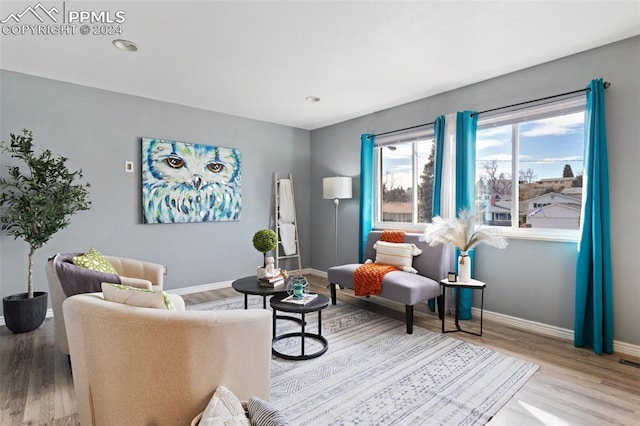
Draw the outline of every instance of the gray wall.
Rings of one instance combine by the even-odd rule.
[[[70,168],[82,168],[91,186],[92,210],[75,214],[69,227],[55,235],[35,256],[35,290],[47,290],[44,268],[47,257],[57,252],[85,251],[92,246],[104,253],[147,260],[167,265],[169,274],[165,277],[165,288],[171,289],[224,281],[253,274],[263,257],[252,247],[251,238],[256,230],[272,226],[273,206],[272,173],[293,174],[303,267],[310,265],[310,202],[309,197],[310,135],[309,131],[247,119],[10,72],[0,70],[0,138],[8,142],[10,133],[19,133],[23,127],[33,131],[36,147],[68,157]],[[240,221],[179,224],[141,225],[140,139],[145,136],[240,148],[242,155],[242,185],[243,207]],[[0,236],[0,296],[5,296],[26,291],[26,278],[28,245],[21,240],[15,241],[3,232]],[[128,160],[135,161],[135,173],[124,173],[124,164]],[[3,153],[0,173],[6,175],[9,159]]]
[[[591,79],[602,77],[613,84],[606,92],[606,108],[609,149],[611,209],[611,234],[614,292],[615,340],[640,345],[640,311],[637,307],[640,297],[640,285],[637,277],[638,257],[637,244],[640,239],[637,210],[640,205],[640,192],[637,183],[640,126],[640,36],[623,41],[394,108],[311,132],[311,211],[313,248],[311,262],[313,268],[324,270],[333,263],[333,203],[321,198],[322,177],[336,175],[359,177],[360,133],[377,133],[432,121],[438,115],[467,109],[478,111],[565,92],[585,87]],[[488,283],[484,307],[491,311],[569,329],[573,329],[576,243],[517,240],[512,239],[508,248],[504,250],[483,247],[477,248],[475,276]],[[358,205],[356,190],[353,200],[343,201],[340,208],[340,242],[339,263],[357,261]]]

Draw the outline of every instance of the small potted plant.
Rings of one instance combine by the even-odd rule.
[[[27,292],[3,297],[3,309],[6,326],[15,333],[27,332],[39,327],[45,319],[47,304],[47,293],[33,291],[33,256],[35,251],[40,248],[56,233],[69,225],[70,216],[81,210],[88,210],[91,204],[88,200],[88,184],[75,183],[83,177],[82,170],[70,172],[66,166],[67,158],[55,155],[48,149],[38,155],[34,153],[32,132],[24,129],[21,135],[10,134],[12,143],[0,142],[0,148],[14,159],[20,160],[23,164],[8,167],[9,175],[0,179],[0,227],[15,239],[22,238],[29,246]]]
[[[254,234],[252,242],[255,249],[263,254],[263,263],[262,267],[258,267],[257,274],[258,278],[265,278],[265,271],[267,264],[267,254],[276,248],[278,243],[278,239],[277,235],[273,230],[269,229],[263,229],[258,231]]]

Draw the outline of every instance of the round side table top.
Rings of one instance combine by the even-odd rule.
[[[253,275],[234,280],[232,283],[232,287],[237,291],[244,294],[259,295],[272,295],[281,293],[285,293],[286,298],[286,286],[285,284],[275,287],[266,287],[260,286],[256,275]]]
[[[285,298],[289,295],[285,292],[284,294],[275,295],[270,301],[271,307],[276,310],[293,313],[303,313],[319,311],[327,307],[329,303],[329,299],[325,296],[320,294],[313,300],[305,305],[301,305],[293,303],[284,302],[281,300]]]

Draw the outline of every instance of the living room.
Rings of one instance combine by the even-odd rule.
[[[633,171],[640,156],[637,140],[640,133],[640,29],[635,28],[626,36],[615,41],[581,48],[557,57],[543,58],[509,72],[441,89],[428,96],[316,128],[308,129],[193,107],[133,93],[119,93],[94,84],[77,84],[73,80],[61,81],[32,71],[25,59],[11,64],[3,53],[12,41],[5,35],[1,36],[3,55],[0,72],[0,134],[2,141],[25,128],[32,129],[37,149],[49,149],[69,158],[70,167],[82,169],[90,186],[92,209],[74,216],[69,227],[58,234],[35,255],[35,289],[46,291],[45,262],[53,253],[82,252],[93,246],[104,253],[147,260],[166,265],[165,289],[171,292],[228,286],[233,279],[252,274],[262,257],[250,244],[255,231],[273,226],[273,173],[293,175],[303,270],[322,276],[333,263],[334,204],[322,196],[322,178],[329,176],[353,176],[354,199],[340,201],[338,264],[358,261],[358,206],[361,133],[379,133],[433,121],[438,115],[465,110],[480,111],[584,88],[594,78],[604,78],[612,84],[606,93],[611,209],[612,272],[614,287],[614,352],[640,358],[640,312],[637,308],[640,292],[634,271],[637,259],[633,245],[640,237],[632,207],[640,204]],[[166,225],[141,223],[140,141],[143,136],[239,148],[242,154],[242,213],[239,221]],[[576,250],[576,241],[510,239],[508,250],[480,247],[476,252],[475,277],[489,283],[485,300],[486,318],[572,341]],[[0,295],[5,296],[23,291],[27,266],[27,245],[2,233],[0,237]],[[134,56],[124,56],[110,45],[94,55],[121,78],[144,80],[146,71]],[[189,64],[174,65],[180,81],[190,79]],[[316,106],[300,100],[299,110],[323,106],[324,98]],[[4,175],[9,160],[3,153],[0,166]],[[134,174],[124,171],[126,161],[134,162]],[[362,64],[363,79],[371,64]],[[324,96],[313,88],[306,95]],[[3,2],[0,16],[10,12]],[[62,65],[46,63],[51,69]]]

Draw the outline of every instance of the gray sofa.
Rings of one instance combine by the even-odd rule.
[[[414,257],[413,266],[418,272],[417,274],[401,271],[394,271],[386,274],[382,282],[382,291],[377,297],[385,298],[405,305],[406,328],[409,335],[413,332],[413,305],[437,297],[438,313],[441,319],[444,311],[439,281],[447,276],[449,261],[445,255],[445,249],[444,245],[430,246],[426,242],[420,241],[421,234],[406,233],[404,241],[408,243],[413,243],[422,250],[422,254]],[[337,287],[353,289],[353,278],[356,268],[362,265],[358,263],[335,266],[328,269],[328,280],[330,285],[332,304],[335,305],[337,301],[336,294]],[[365,259],[375,260],[376,252],[373,246],[381,237],[383,231],[371,231],[368,236],[365,253]]]

